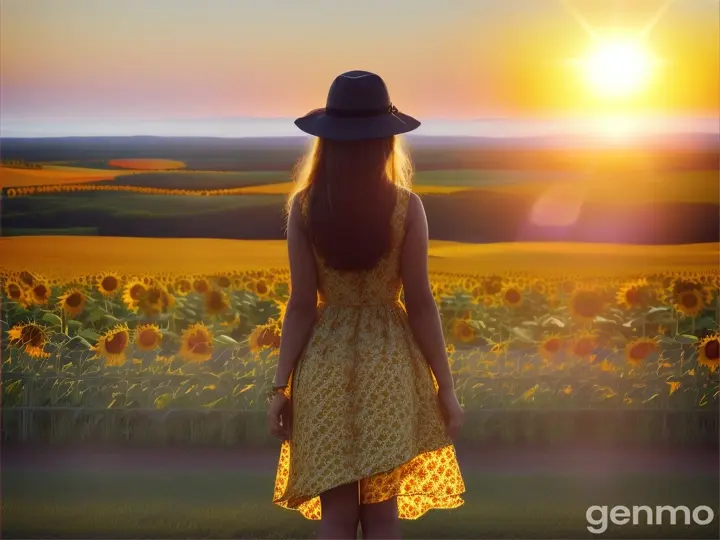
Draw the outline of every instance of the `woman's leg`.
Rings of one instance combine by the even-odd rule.
[[[321,518],[319,534],[319,540],[343,540],[350,539],[355,540],[357,536],[357,529],[360,517],[359,496],[359,488],[357,483],[350,483],[329,490],[321,494]]]
[[[360,521],[362,532],[362,536],[364,540],[380,539],[392,540],[401,538],[397,504],[397,500],[395,497],[379,503],[367,504],[360,505]]]

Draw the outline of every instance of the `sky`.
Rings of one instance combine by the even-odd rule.
[[[421,0],[407,1],[367,0],[1,0],[0,5],[0,116],[5,122],[122,119],[175,121],[209,118],[253,117],[292,118],[324,105],[329,85],[337,74],[354,69],[372,70],[384,77],[397,108],[422,119],[465,120],[487,118],[535,120],[595,116],[627,116],[719,118],[720,0]],[[654,61],[641,89],[626,96],[607,96],[593,89],[578,64],[598,45],[618,37],[638,39]]]

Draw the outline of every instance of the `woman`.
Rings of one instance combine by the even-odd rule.
[[[314,111],[294,122],[301,130],[318,137],[301,166],[295,189],[288,202],[288,246],[291,280],[291,294],[284,319],[278,366],[268,414],[270,432],[283,440],[273,501],[283,507],[299,510],[308,519],[320,519],[320,538],[356,538],[358,523],[365,538],[399,538],[399,518],[413,519],[434,508],[456,508],[462,504],[463,483],[452,442],[462,424],[463,412],[455,393],[440,320],[428,278],[428,228],[421,200],[410,191],[410,163],[396,136],[417,128],[421,123],[392,106],[384,81],[373,73],[354,71],[338,76],[330,88],[326,108]],[[404,305],[399,299],[404,289]]]

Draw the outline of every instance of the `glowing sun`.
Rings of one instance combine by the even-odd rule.
[[[647,84],[650,78],[653,62],[652,58],[639,41],[631,40],[624,41],[616,40],[612,41],[601,41],[582,63],[587,81],[594,91],[604,96],[613,97],[626,97],[640,92]]]

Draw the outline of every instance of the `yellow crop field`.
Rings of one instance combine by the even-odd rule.
[[[109,161],[108,165],[115,167],[119,167],[138,170],[159,170],[180,169],[186,166],[184,162],[175,160],[163,159],[141,158],[134,158],[130,159],[114,159]]]
[[[552,181],[545,180],[528,182],[487,184],[481,187],[469,185],[452,185],[452,179],[445,177],[440,185],[415,184],[412,190],[419,194],[444,194],[468,191],[486,191],[567,204],[581,204],[585,202],[621,205],[655,204],[660,203],[717,203],[720,198],[720,186],[716,171],[706,171],[688,171],[676,173],[657,173],[645,172],[632,175],[627,174],[586,176],[579,174],[577,179]],[[285,182],[237,188],[233,192],[239,194],[288,194],[293,186],[292,182]]]
[[[527,196],[535,199],[546,198],[561,201],[594,202],[618,205],[627,205],[661,203],[717,203],[720,199],[720,188],[717,171],[706,170],[700,171],[622,173],[584,176],[580,173],[575,180],[526,182],[514,184],[495,184],[483,188],[493,192]]]
[[[120,175],[132,174],[134,171],[95,169],[79,167],[72,167],[57,165],[46,165],[41,169],[31,169],[4,167],[0,167],[0,188],[35,186],[45,186],[61,184],[71,184],[84,183],[112,179]]]
[[[215,273],[246,269],[287,267],[286,243],[282,241],[164,238],[147,238],[76,236],[0,237],[0,252],[4,255],[0,267],[10,271],[26,270],[64,275],[99,272],[110,270],[128,273],[163,272],[173,268],[186,273]],[[454,242],[432,241],[429,249],[431,271],[474,274],[522,271],[592,275],[609,275],[664,271],[679,271],[683,269],[710,270],[717,268],[720,257],[720,244],[715,243],[671,246],[636,246],[611,244],[559,243],[466,244]]]

